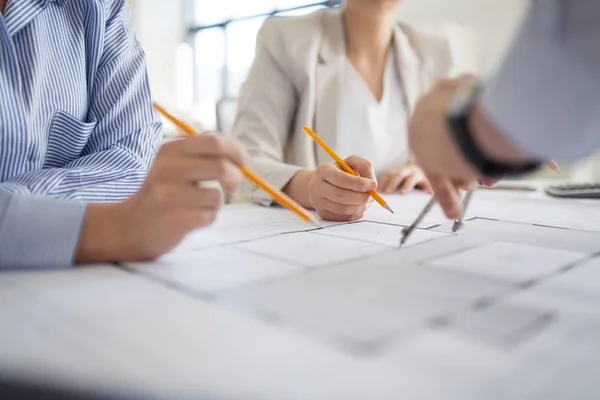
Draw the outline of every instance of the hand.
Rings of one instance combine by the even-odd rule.
[[[468,188],[477,178],[477,173],[464,159],[457,146],[446,127],[446,121],[449,104],[456,94],[464,87],[473,83],[475,77],[465,76],[452,80],[445,80],[440,82],[418,102],[409,125],[409,140],[411,149],[429,181],[437,199],[440,205],[450,219],[459,218],[462,212],[459,189]]]
[[[311,204],[321,218],[325,220],[338,221],[353,221],[362,218],[373,200],[367,192],[377,189],[377,184],[371,163],[357,156],[351,156],[344,160],[352,169],[358,173],[359,177],[349,174],[342,170],[335,163],[330,163],[319,166],[315,171],[314,175],[308,185]]]
[[[385,194],[390,194],[395,193],[406,194],[416,187],[430,194],[434,194],[429,183],[422,170],[417,166],[410,164],[405,165],[388,171],[382,178],[378,186],[378,191]]]
[[[246,157],[240,145],[230,139],[214,135],[202,135],[196,137],[178,140],[163,145],[145,182],[137,193],[122,203],[111,205],[91,205],[86,216],[77,257],[78,262],[125,261],[153,259],[171,250],[191,231],[212,224],[223,203],[221,190],[200,187],[198,183],[204,181],[219,181],[226,192],[232,194],[241,186],[243,176],[238,166],[245,164]]]

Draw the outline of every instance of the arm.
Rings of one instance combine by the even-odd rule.
[[[21,196],[0,190],[0,270],[31,268],[45,269],[50,268],[66,268],[71,266],[77,245],[80,231],[83,223],[86,206],[82,203],[70,202],[33,196]]]
[[[153,168],[144,184],[137,193],[125,201],[115,204],[88,204],[28,195],[22,196],[0,190],[0,270],[32,268],[42,269],[55,268],[67,268],[74,264],[122,261],[145,261],[153,259],[171,250],[191,231],[211,225],[223,203],[221,190],[200,187],[197,182],[218,181],[228,193],[233,193],[241,184],[243,176],[237,165],[246,164],[246,157],[240,146],[230,139],[209,135],[202,135],[197,137],[165,144],[161,149]]]
[[[474,132],[483,149],[492,157],[500,160],[515,161],[515,155],[521,152],[521,157],[570,161],[587,156],[600,147],[600,102],[598,96],[600,87],[600,2],[581,0],[533,0],[529,13],[515,42],[498,73],[488,84],[483,96],[482,104],[473,117]]]
[[[102,59],[100,67],[94,77],[94,83],[90,98],[89,119],[98,121],[82,153],[81,157],[59,168],[51,168],[30,172],[14,178],[4,185],[24,187],[33,194],[88,201],[119,201],[131,195],[143,182],[161,138],[161,124],[153,112],[143,52],[134,35],[130,13],[125,1],[120,0],[115,3],[106,28],[104,53],[108,56]]]
[[[233,134],[246,148],[251,158],[251,167],[277,188],[283,189],[302,168],[284,163],[284,153],[288,143],[288,137],[291,131],[298,104],[297,95],[288,74],[292,67],[283,64],[281,58],[288,53],[282,44],[279,49],[274,49],[273,43],[280,38],[280,33],[275,31],[273,21],[267,21],[258,35],[255,59],[240,93],[237,116]],[[251,195],[253,201],[266,205],[272,204],[271,198],[253,185],[245,182],[243,190]],[[293,193],[286,193],[294,198]]]

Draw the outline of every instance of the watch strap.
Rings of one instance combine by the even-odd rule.
[[[475,168],[485,177],[494,179],[505,177],[517,176],[529,173],[538,169],[542,163],[535,161],[531,161],[523,164],[515,165],[503,163],[490,159],[479,147],[475,140],[469,123],[469,119],[478,101],[481,90],[480,84],[476,84],[463,94],[458,104],[454,104],[447,119],[448,127],[463,155],[471,165]]]

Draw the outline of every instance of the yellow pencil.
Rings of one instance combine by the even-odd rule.
[[[323,148],[323,150],[327,152],[344,171],[354,176],[358,176],[358,174],[340,157],[309,127],[305,126],[304,131]],[[384,208],[393,214],[393,211],[382,197],[375,191],[370,191],[369,194],[374,200]]]
[[[305,221],[314,223],[315,225],[319,226],[320,224],[316,218],[307,210],[291,198],[270,184],[249,168],[245,166],[239,166],[245,177],[267,193],[276,201],[283,206],[296,214]],[[170,113],[160,105],[154,103],[154,106],[157,110],[189,136],[195,136],[199,134],[193,127],[182,121]]]

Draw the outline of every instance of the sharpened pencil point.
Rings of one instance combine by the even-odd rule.
[[[388,204],[387,203],[382,206],[391,213],[394,214],[394,212]]]
[[[310,222],[311,222],[318,227],[322,227],[321,223],[320,222],[317,218],[312,215],[309,216]]]

